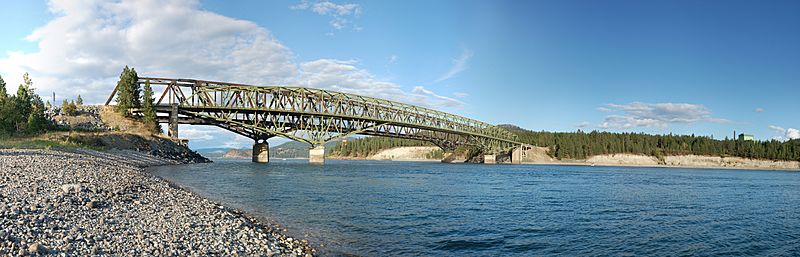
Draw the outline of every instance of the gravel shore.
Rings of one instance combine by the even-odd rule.
[[[279,226],[262,223],[233,209],[227,208],[187,191],[172,186],[164,180],[144,172],[144,166],[173,164],[177,162],[130,151],[107,153],[84,150],[70,152],[50,150],[0,150],[0,256],[39,254],[51,254],[61,256],[112,255],[163,256],[308,256],[316,253],[306,241],[285,236]]]

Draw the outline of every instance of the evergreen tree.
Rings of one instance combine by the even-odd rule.
[[[83,104],[83,100],[80,94],[78,94],[76,101],[77,106],[82,106]]]
[[[7,96],[4,100],[0,106],[0,136],[12,136],[15,132],[16,116],[17,114],[15,110],[16,106],[16,101],[15,96]]]
[[[0,77],[0,107],[2,107],[2,101],[3,101],[8,97],[7,95],[6,84],[1,75]]]
[[[23,84],[20,84],[18,88],[15,100],[13,116],[12,118],[14,126],[15,132],[18,133],[27,131],[27,123],[28,117],[31,113],[32,107],[31,103],[32,97],[32,81],[29,77],[28,73],[23,74]]]
[[[135,69],[131,68],[127,83],[131,89],[132,96],[133,102],[133,107],[136,108],[140,108],[141,106],[141,89],[138,83],[138,75]]]
[[[4,136],[8,134],[10,130],[7,124],[7,116],[10,114],[7,114],[6,102],[9,97],[7,94],[6,86],[5,82],[0,75],[0,136]]]
[[[127,66],[125,67],[120,75],[120,78],[117,84],[117,111],[126,117],[130,117],[130,109],[135,107],[134,94],[134,88],[130,83],[132,79],[131,69]]]
[[[62,103],[61,112],[63,115],[72,116],[76,115],[77,113],[77,107],[74,102],[71,102],[65,99],[64,99]]]
[[[31,111],[27,118],[27,131],[29,134],[33,134],[48,130],[51,124],[49,120],[45,114],[45,106],[40,96],[36,94],[31,94]]]
[[[151,130],[155,135],[161,131],[160,125],[158,123],[155,108],[152,88],[149,81],[146,81],[144,85],[142,104],[143,122],[147,128]]]

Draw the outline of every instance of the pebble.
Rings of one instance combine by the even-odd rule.
[[[234,256],[308,256],[316,252],[307,241],[285,236],[286,230],[274,224],[262,223],[243,213],[208,200],[187,191],[169,185],[165,180],[151,175],[141,168],[151,165],[164,165],[172,162],[148,155],[143,156],[139,153],[107,153],[88,150],[75,150],[65,151],[0,149],[0,231],[0,255],[53,254],[57,256],[118,255],[152,255],[195,256],[221,255]]]
[[[38,243],[33,243],[35,244],[31,244],[28,248],[28,252],[31,253],[44,253],[46,250],[46,248],[40,244]]]

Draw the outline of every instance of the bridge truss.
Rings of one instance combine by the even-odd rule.
[[[279,136],[307,143],[313,147],[355,134],[381,136],[429,141],[445,150],[452,150],[461,145],[474,146],[488,153],[501,153],[521,145],[514,134],[500,127],[468,118],[422,107],[376,98],[312,88],[277,86],[258,86],[221,82],[187,79],[153,78],[141,77],[138,84],[150,83],[154,88],[164,88],[156,103],[156,108],[160,122],[169,122],[172,136],[177,135],[177,124],[213,125],[253,139],[258,142],[274,136]],[[116,93],[116,88],[105,104],[110,104]]]

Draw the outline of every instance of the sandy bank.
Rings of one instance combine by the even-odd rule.
[[[397,147],[383,150],[373,155],[365,158],[371,160],[385,160],[408,161],[441,161],[438,159],[430,159],[426,156],[435,151],[440,149],[434,146],[417,146],[415,147]]]
[[[187,191],[171,186],[164,180],[144,172],[142,166],[177,164],[177,160],[167,160],[132,151],[104,153],[87,150],[68,152],[49,150],[0,150],[0,256],[34,253],[84,256],[101,254],[146,256],[163,255],[185,256],[232,255],[257,256],[263,255],[302,256],[314,253],[307,242],[286,237],[278,226],[262,223],[235,210],[227,208]]]
[[[670,167],[693,168],[721,168],[744,169],[777,170],[800,170],[800,162],[794,161],[780,161],[749,159],[736,157],[703,156],[693,155],[665,156],[660,159],[653,156],[630,154],[609,154],[593,156],[585,160],[562,160],[528,161],[523,163],[530,164],[576,165],[620,166]]]

